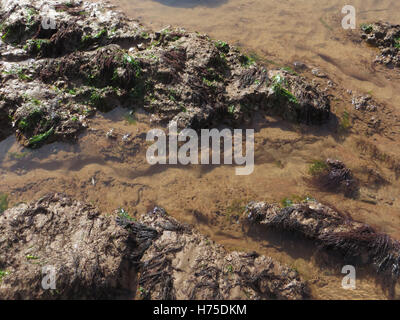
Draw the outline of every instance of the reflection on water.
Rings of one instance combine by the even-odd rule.
[[[217,7],[229,1],[227,0],[152,0],[158,2],[166,6],[176,7],[181,8],[192,8],[200,6],[206,7],[213,8]]]

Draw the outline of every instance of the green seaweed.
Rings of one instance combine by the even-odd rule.
[[[290,91],[285,88],[281,88],[280,90],[280,94],[283,96],[284,96],[291,102],[295,104],[298,104],[298,100],[297,99]]]
[[[43,47],[47,46],[50,44],[50,40],[46,39],[29,39],[26,43],[26,45],[22,48],[26,51],[32,53],[38,53],[42,51]]]
[[[103,29],[97,33],[93,38],[95,39],[99,39],[103,37],[105,37],[109,34],[108,33],[107,29]]]
[[[309,173],[313,176],[319,175],[321,173],[328,169],[328,166],[325,161],[321,160],[313,160],[313,161],[309,168]]]
[[[9,158],[15,160],[19,160],[24,158],[31,152],[26,151],[24,152],[19,153],[15,152],[9,152]]]
[[[20,120],[18,124],[18,128],[23,131],[25,131],[27,128],[28,130],[29,124],[25,119],[21,119],[23,120]]]
[[[95,107],[99,107],[102,103],[103,99],[102,95],[97,91],[95,89],[91,94],[89,100],[89,104]]]
[[[3,30],[3,34],[1,38],[2,40],[6,40],[10,34],[11,33],[11,29],[7,27],[5,28],[3,26],[2,30],[3,28],[2,32]],[[4,30],[4,28],[5,29],[5,33]]]
[[[298,75],[298,73],[297,73],[291,68],[287,66],[283,67],[282,66],[282,70],[283,70],[293,75],[299,76]]]
[[[28,254],[27,256],[26,254],[26,259],[29,260],[38,260],[39,258],[39,257],[34,255]]]
[[[0,214],[1,214],[6,210],[8,209],[8,203],[9,205],[8,199],[8,195],[6,194],[0,194]]]
[[[395,39],[395,43],[394,46],[399,49],[400,49],[400,37]]]
[[[0,283],[2,282],[3,278],[4,278],[10,274],[11,273],[5,270],[0,270]]]
[[[208,68],[207,71],[207,73],[205,77],[208,80],[212,81],[223,82],[224,80],[224,79],[218,72],[215,68]]]
[[[50,137],[54,132],[54,129],[52,128],[50,129],[44,133],[31,137],[28,141],[28,146],[33,148],[37,147]]]
[[[43,111],[38,108],[35,108],[28,116],[18,121],[17,125],[18,129],[23,130],[21,131],[25,132],[30,129],[33,129],[35,125],[39,122],[43,115]],[[40,101],[36,99],[31,99],[32,103],[37,106],[40,105]]]
[[[35,98],[31,98],[31,102],[36,106],[40,106],[41,104],[40,100],[39,100]]]
[[[33,32],[31,31],[33,24],[25,24],[20,22],[16,22],[16,23],[6,26],[8,27],[3,27],[3,34],[1,38],[4,41],[14,46],[18,45],[23,39],[26,36],[27,32],[29,33]]]
[[[124,114],[124,120],[130,124],[133,125],[135,125],[137,121],[133,110],[129,111],[125,116]]]
[[[286,197],[281,200],[280,203],[283,208],[284,206],[284,208],[293,206],[296,203],[302,203],[310,201],[315,201],[315,199],[308,195],[302,195],[304,196],[296,195],[291,195],[290,197]]]
[[[34,18],[38,13],[35,9],[31,8],[28,8],[27,11],[27,18],[26,20],[27,24],[31,26],[34,22]]]
[[[320,21],[323,25],[324,26],[328,29],[328,30],[333,31],[333,28],[325,22],[323,18],[321,16]]]
[[[236,109],[235,105],[230,105],[227,110],[228,110],[229,115],[230,114],[234,114],[234,113]]]
[[[350,117],[349,113],[346,111],[345,110],[342,114],[341,121],[340,119],[339,128],[338,126],[339,133],[343,133],[347,131],[351,128],[351,124]]]
[[[360,29],[366,33],[371,33],[373,30],[373,26],[370,24],[368,24],[364,23],[360,25]]]
[[[272,88],[274,92],[277,96],[281,96],[286,98],[289,101],[295,104],[298,104],[298,99],[287,89],[283,86],[287,86],[287,83],[284,77],[279,74],[276,74],[272,79]]]
[[[77,90],[73,88],[73,89],[68,90],[68,93],[72,95],[77,95]]]
[[[221,51],[225,53],[225,54],[229,52],[230,47],[229,46],[226,42],[219,40],[215,42],[215,46]]]
[[[107,29],[103,29],[93,36],[90,34],[83,35],[81,38],[81,42],[83,46],[87,46],[92,44],[98,40],[105,38],[108,36],[108,32]]]
[[[135,221],[137,220],[133,217],[126,211],[122,208],[119,208],[118,211],[118,215],[120,218],[124,218],[130,221]]]
[[[243,56],[240,56],[239,60],[242,66],[247,68],[255,64],[256,62],[256,58],[253,56],[241,55]]]
[[[24,73],[24,69],[22,68],[18,68],[16,69],[12,69],[8,71],[5,71],[1,72],[4,74],[11,75],[17,75],[20,80],[32,80],[32,78]]]
[[[214,80],[212,81],[208,79],[205,77],[202,78],[203,83],[209,87],[215,87],[215,82]]]
[[[293,201],[290,199],[286,197],[282,199],[280,203],[281,203],[281,204],[284,208],[289,207],[293,205]]]
[[[138,61],[128,54],[124,54],[123,58],[123,62],[127,65],[127,64],[131,66],[135,72],[136,79],[137,78],[139,78],[141,74],[142,71],[141,68],[139,61]]]

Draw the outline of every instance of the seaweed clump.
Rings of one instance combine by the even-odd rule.
[[[354,177],[350,169],[345,166],[343,162],[338,160],[328,159],[325,161],[315,160],[309,168],[309,172],[311,176],[311,182],[320,189],[330,192],[341,192],[347,197],[356,197],[358,192],[358,182]]]
[[[253,253],[233,252],[228,253],[220,246],[211,242],[191,227],[180,223],[171,217],[161,207],[156,207],[143,216],[140,223],[118,219],[124,225],[135,234],[136,244],[143,243],[137,247],[147,248],[143,255],[140,249],[140,257],[135,255],[134,260],[138,261],[137,266],[140,275],[138,281],[138,296],[142,299],[225,299],[239,298],[256,299],[300,299],[308,296],[308,288],[305,283],[301,281],[296,271],[280,264],[270,258]]]
[[[252,225],[258,225],[270,228],[293,232],[301,235],[318,243],[320,247],[336,251],[340,253],[344,258],[358,260],[363,264],[372,264],[377,273],[388,279],[393,283],[397,282],[400,275],[400,242],[391,238],[385,234],[379,233],[369,226],[360,222],[354,221],[351,217],[322,204],[314,201],[309,201],[300,204],[296,204],[282,209],[279,206],[262,202],[250,202],[247,206],[244,214],[246,221]]]

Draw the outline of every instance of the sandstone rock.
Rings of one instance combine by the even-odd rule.
[[[299,299],[307,297],[307,288],[298,276],[297,272],[265,256],[260,256],[256,253],[228,252],[221,246],[211,242],[192,228],[180,224],[174,219],[168,216],[163,209],[156,208],[144,217],[142,222],[157,231],[157,236],[141,260],[141,273],[139,281],[143,298],[158,299],[273,299]],[[124,223],[128,230],[135,226],[135,223]]]
[[[0,46],[0,54],[4,61],[0,65],[1,85],[0,94],[3,100],[8,101],[7,116],[0,119],[5,127],[13,126],[19,142],[27,147],[37,147],[56,140],[74,140],[87,125],[83,117],[93,115],[96,110],[107,112],[118,106],[130,108],[142,107],[154,120],[166,124],[172,120],[177,122],[180,128],[191,127],[196,129],[226,124],[231,126],[243,123],[259,110],[296,122],[319,125],[328,120],[330,113],[330,102],[325,94],[301,77],[282,70],[267,70],[255,61],[224,42],[211,40],[208,36],[169,28],[156,32],[148,31],[138,23],[110,9],[103,3],[78,2],[71,4],[66,0],[58,1],[56,5],[56,28],[42,28],[43,13],[41,9],[45,2],[41,0],[21,2],[11,0],[0,7],[0,20],[3,27],[2,36],[6,45]],[[31,93],[38,87],[43,94],[35,98]],[[10,133],[8,129],[2,136]]]
[[[379,48],[381,52],[376,58],[376,62],[384,64],[390,67],[400,67],[400,25],[391,24],[386,22],[378,22],[371,24],[365,24],[361,26],[361,38],[370,44]]]
[[[244,218],[247,223],[263,226],[266,228],[275,228],[296,233],[312,240],[322,247],[330,250],[334,250],[338,252],[345,258],[352,258],[359,259],[361,263],[367,265],[372,264],[377,272],[389,278],[396,283],[400,275],[400,242],[391,238],[387,235],[376,232],[373,228],[363,223],[352,220],[350,217],[340,213],[327,206],[314,201],[306,201],[306,202],[290,206],[282,209],[276,205],[263,202],[250,202],[247,206],[244,214]]]
[[[36,202],[29,205],[23,204],[5,211],[0,217],[0,268],[7,271],[8,275],[3,278],[0,288],[0,299],[84,299],[117,298],[132,298],[135,294],[135,277],[136,273],[130,255],[134,251],[134,246],[128,245],[133,240],[129,232],[117,226],[113,220],[99,215],[99,212],[90,206],[73,200],[61,194],[47,196]],[[43,274],[41,269],[48,266],[53,267],[56,272],[56,290],[43,290],[42,285]]]
[[[295,271],[267,257],[255,253],[229,252],[200,234],[192,227],[181,224],[157,207],[146,215],[138,222],[123,214],[116,219],[109,216],[102,215],[92,206],[75,201],[62,194],[52,194],[30,204],[23,204],[5,211],[0,217],[0,268],[3,272],[0,287],[0,299],[131,299],[135,298],[150,299],[301,299],[308,296],[308,288]],[[49,271],[42,268],[52,268],[55,272],[55,288],[42,288],[42,282]]]

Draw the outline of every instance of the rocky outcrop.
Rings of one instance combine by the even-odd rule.
[[[256,253],[228,252],[221,246],[214,243],[190,227],[180,224],[174,219],[168,216],[162,208],[156,208],[144,217],[141,222],[152,229],[153,244],[145,251],[140,263],[141,274],[138,281],[142,298],[159,299],[289,299],[301,299],[307,296],[306,286],[298,277],[297,272],[265,256],[261,256]],[[139,225],[125,220],[120,223],[128,230],[137,230]]]
[[[321,247],[339,252],[343,257],[359,259],[362,264],[372,264],[378,273],[387,276],[395,282],[400,275],[400,242],[391,238],[387,235],[376,232],[373,228],[363,223],[354,221],[349,217],[338,212],[320,203],[312,201],[307,201],[300,204],[296,204],[282,209],[276,205],[263,202],[250,202],[247,206],[244,214],[246,222],[268,228],[275,228],[296,233],[312,240],[319,244]]]
[[[378,23],[366,24],[361,25],[361,38],[371,45],[380,48],[380,54],[376,58],[375,62],[381,63],[390,67],[400,67],[400,25],[396,25],[385,22],[376,22]]]
[[[374,112],[378,110],[377,103],[373,100],[371,96],[367,95],[363,95],[359,96],[355,96],[353,99],[352,97],[352,106],[353,104],[355,110],[363,111]]]
[[[29,205],[23,204],[5,211],[0,217],[0,269],[6,272],[7,276],[3,277],[0,287],[0,299],[49,299],[53,298],[70,299],[82,299],[130,297],[134,297],[135,291],[136,272],[130,257],[135,247],[128,244],[134,241],[129,232],[118,227],[113,220],[99,215],[99,212],[90,206],[73,200],[63,195],[58,194],[47,196],[36,202]],[[56,288],[52,290],[43,290],[42,281],[48,271],[42,272],[47,267],[56,270]]]
[[[328,159],[324,162],[316,161],[310,168],[310,172],[312,176],[311,180],[313,184],[319,188],[324,191],[333,192],[339,192],[343,193],[347,197],[353,197],[357,196],[358,192],[358,182],[354,177],[350,169],[347,168],[344,163],[338,160],[332,159]]]
[[[267,257],[255,253],[229,252],[200,234],[190,226],[181,224],[171,217],[162,209],[157,207],[137,221],[125,214],[120,214],[117,219],[101,214],[91,206],[73,200],[62,194],[52,194],[30,204],[23,204],[5,211],[0,217],[0,268],[1,272],[0,299],[98,299],[135,298],[150,299],[301,299],[308,296],[306,284],[300,280],[297,272]],[[44,289],[42,285],[43,280],[51,286],[51,278],[45,278],[50,269],[55,271],[55,287]]]
[[[1,121],[16,131],[18,139],[24,146],[33,147],[56,140],[71,140],[88,125],[86,119],[97,110],[108,111],[118,106],[133,108],[141,107],[151,115],[154,122],[167,123],[174,119],[180,127],[209,127],[223,123],[230,125],[241,123],[259,109],[291,121],[312,124],[321,124],[330,117],[330,101],[324,94],[301,77],[285,70],[267,70],[252,59],[225,42],[212,40],[207,36],[178,29],[166,29],[156,32],[146,30],[135,21],[130,20],[122,14],[110,10],[106,5],[81,2],[58,1],[54,13],[55,28],[44,28],[42,21],[48,18],[42,9],[44,1],[10,1],[1,4],[0,15],[3,42],[0,48],[2,60],[0,98],[8,104],[7,116]]]

